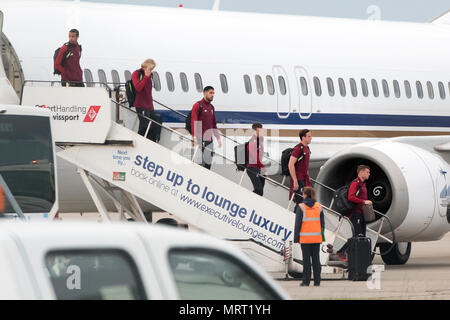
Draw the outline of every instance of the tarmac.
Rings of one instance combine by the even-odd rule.
[[[373,259],[373,265],[384,265],[385,271],[379,273],[379,277],[367,282],[358,282],[350,281],[345,278],[336,280],[336,275],[324,275],[320,287],[313,287],[312,282],[310,287],[300,287],[301,280],[296,279],[280,280],[275,281],[295,300],[415,300],[427,300],[431,299],[440,300],[450,300],[450,232],[439,241],[412,243],[411,255],[409,261],[404,265],[391,266],[385,265],[379,255]],[[83,214],[83,219],[101,221],[101,218],[98,213]],[[63,214],[65,220],[79,220],[82,216],[78,213],[72,214]],[[112,214],[113,220],[118,220],[118,216]],[[157,216],[155,221],[165,215],[161,213],[161,217]]]
[[[386,300],[450,300],[450,232],[440,241],[412,243],[411,257],[405,265],[390,266],[385,264],[385,271],[380,273],[378,279],[372,279],[368,282],[355,282],[344,279],[336,280],[323,279],[320,287],[313,287],[312,282],[310,287],[300,287],[301,281],[295,279],[277,280],[278,284],[285,289],[292,299],[297,300]],[[384,264],[380,256],[375,256],[373,264]]]

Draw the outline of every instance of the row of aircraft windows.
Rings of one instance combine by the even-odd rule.
[[[421,81],[416,81],[411,85],[410,81],[406,80],[403,81],[404,93],[408,99],[412,98],[413,94],[412,88],[414,87],[416,96],[420,99],[424,99],[424,87]],[[369,97],[369,88],[371,88],[374,97],[380,97],[380,90],[378,82],[376,79],[371,79],[369,83],[366,79],[362,78],[360,81],[362,95],[365,97]],[[389,84],[386,79],[382,79],[381,84],[381,90],[384,97],[389,98],[391,95]],[[320,80],[317,76],[313,78],[313,83],[315,95],[320,97],[322,94],[322,88]],[[350,92],[353,97],[358,97],[358,92],[357,81],[353,78],[349,78]],[[326,86],[330,97],[335,96],[335,90],[333,78],[328,77],[326,80]],[[401,86],[398,80],[392,80],[393,94],[396,98],[401,98]],[[338,85],[339,93],[344,98],[347,94],[346,84],[343,78],[338,78]],[[432,81],[427,81],[425,85],[428,96],[431,100],[435,98],[435,91]],[[300,77],[300,81],[302,93],[304,96],[308,95],[308,85],[306,80],[304,77]],[[438,84],[438,91],[441,99],[446,99],[446,90],[443,82],[439,81]],[[448,87],[450,94],[450,81]]]
[[[369,83],[366,79],[362,78],[360,84],[362,96],[369,97],[369,87],[374,97],[380,97],[380,89],[377,79],[371,79]],[[266,75],[265,80],[267,91],[269,95],[274,95],[275,91],[274,81],[271,75]],[[189,92],[189,84],[187,74],[183,72],[179,74],[181,89],[185,92]],[[174,78],[171,72],[166,72],[165,74],[168,91],[175,92],[175,83]],[[256,92],[260,95],[264,94],[264,83],[263,78],[259,75],[255,75]],[[319,97],[322,96],[322,83],[316,75],[313,79],[314,94]],[[339,93],[342,97],[346,97],[347,93],[346,81],[342,78],[338,78],[337,82]],[[247,74],[243,76],[245,92],[251,95],[253,91],[251,77]],[[416,81],[413,85],[416,94],[419,99],[424,99],[424,89],[421,81]],[[299,77],[302,96],[307,96],[309,92],[308,80],[304,77]],[[326,85],[329,96],[334,97],[336,93],[333,79],[327,76],[326,81]],[[158,72],[154,71],[152,74],[153,86],[156,91],[161,91],[161,80]],[[349,81],[350,94],[354,97],[358,97],[358,89],[357,82],[354,78],[350,78]],[[201,93],[203,88],[202,76],[198,73],[194,73],[194,81],[197,92]],[[277,80],[280,94],[287,95],[286,83],[283,76],[278,76]],[[410,80],[403,81],[404,93],[407,98],[412,98],[413,92]],[[391,95],[388,81],[384,79],[380,82],[383,95],[387,98]],[[221,87],[223,93],[228,93],[228,81],[224,73],[219,75]],[[432,81],[426,81],[426,90],[430,99],[435,99],[435,91]],[[392,84],[395,98],[401,98],[401,93],[400,82],[393,79]],[[445,100],[446,96],[445,86],[443,82],[438,82],[438,89],[440,98]],[[85,80],[90,87],[94,85],[88,83],[93,81],[93,77],[90,69],[84,69]],[[111,76],[114,84],[120,83],[120,78],[117,70],[111,70]],[[100,82],[107,82],[106,74],[104,70],[98,69],[98,77]],[[131,80],[131,72],[127,70],[124,73],[125,81]],[[448,87],[450,93],[450,81]]]
[[[153,70],[152,75],[153,88],[157,91],[161,91],[161,82],[160,77],[158,72],[154,71]],[[166,72],[165,76],[166,76],[167,87],[170,92],[175,91],[175,83],[174,78],[171,72]],[[182,71],[179,76],[180,76],[181,89],[185,92],[189,92],[189,85],[187,75]],[[203,84],[201,76],[199,73],[195,73],[194,76],[195,87],[198,92],[202,92],[203,88]],[[84,76],[88,86],[94,86],[92,73],[90,69],[84,69]],[[119,84],[121,79],[117,70],[111,70],[112,84]],[[226,93],[228,92],[228,86],[226,76],[221,73],[220,78],[223,92]],[[108,83],[105,71],[99,68],[98,72],[98,76],[99,82]],[[132,73],[128,70],[124,70],[124,75],[125,81],[131,80]]]
[[[189,82],[186,73],[182,72],[179,75],[182,92],[189,92]],[[171,72],[166,72],[165,74],[168,91],[175,92],[175,81]],[[272,76],[268,75],[265,78],[268,95],[274,95],[275,91],[274,82]],[[152,75],[153,86],[156,92],[161,90],[161,80],[158,72],[154,71]],[[262,77],[259,75],[255,75],[256,90],[261,96],[264,92],[264,86]],[[203,88],[203,83],[201,75],[198,73],[194,73],[194,81],[197,92],[202,92]],[[227,78],[225,74],[220,74],[219,76],[221,87],[223,93],[228,93],[229,90]],[[247,74],[243,76],[245,90],[248,94],[252,94],[252,83],[250,78]],[[90,69],[84,69],[84,76],[88,86],[93,86],[94,82],[92,73]],[[281,94],[285,95],[287,93],[285,81],[283,77],[279,77],[278,80]],[[116,84],[120,84],[120,77],[117,70],[111,70],[112,83]],[[99,82],[108,83],[105,71],[99,68],[98,73]],[[131,80],[131,72],[127,70],[124,73],[125,81]]]

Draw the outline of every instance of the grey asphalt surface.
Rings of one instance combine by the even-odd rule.
[[[277,280],[278,284],[285,289],[292,298],[298,300],[311,299],[315,300],[328,299],[338,300],[359,299],[393,299],[398,300],[427,299],[450,300],[450,232],[444,238],[438,241],[430,242],[412,243],[411,256],[407,264],[398,266],[385,266],[385,271],[380,273],[379,289],[376,289],[377,283],[356,282],[345,280],[323,280],[320,287],[300,287],[300,280]],[[383,264],[382,259],[377,255],[374,260],[374,264]]]

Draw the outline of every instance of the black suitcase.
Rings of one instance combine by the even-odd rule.
[[[155,142],[159,142],[160,138],[161,130],[161,126],[163,122],[163,118],[162,117],[159,113],[155,113],[153,112],[150,117],[153,120],[148,133],[147,137],[151,140]]]
[[[348,279],[354,281],[366,281],[370,275],[367,272],[368,267],[372,264],[371,239],[367,237],[357,236],[348,240]]]

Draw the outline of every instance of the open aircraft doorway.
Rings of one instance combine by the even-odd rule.
[[[3,12],[0,11],[0,35],[1,53],[1,57],[3,64],[6,77],[9,81],[13,87],[13,88],[19,98],[21,94],[22,84],[24,80],[24,76],[20,62],[20,61],[12,45],[6,36],[2,31],[3,27]]]

